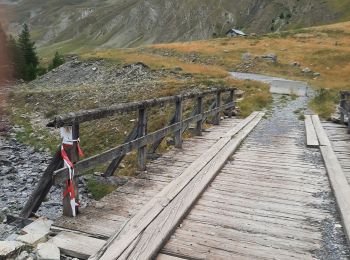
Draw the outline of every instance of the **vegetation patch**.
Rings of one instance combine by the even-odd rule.
[[[90,179],[87,182],[87,187],[92,196],[95,200],[99,200],[105,196],[112,192],[116,189],[116,186],[113,185],[103,184],[97,181]]]

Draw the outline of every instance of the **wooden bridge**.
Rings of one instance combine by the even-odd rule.
[[[79,124],[91,120],[95,120],[122,112],[139,111],[138,125],[130,134],[125,144],[75,164],[78,173],[104,162],[112,161],[106,175],[113,173],[124,155],[133,149],[138,149],[138,161],[141,173],[93,205],[86,208],[75,218],[61,216],[51,228],[56,235],[51,239],[61,250],[61,254],[84,259],[240,259],[347,259],[350,234],[350,163],[350,137],[346,125],[323,122],[315,115],[307,115],[304,122],[299,121],[293,111],[293,106],[278,106],[269,114],[255,112],[244,119],[232,117],[232,110],[235,104],[233,88],[118,105],[112,108],[87,111],[56,118],[51,126],[73,125],[73,138],[79,137]],[[40,206],[40,199],[54,182],[61,182],[67,174],[67,169],[61,169],[58,161],[53,160],[42,180],[43,185],[35,191],[22,213],[23,218],[28,216]],[[153,133],[146,134],[146,111],[150,107],[174,103],[177,109],[168,126]],[[175,148],[156,159],[146,162],[147,145],[156,146],[162,138],[174,132]],[[196,99],[196,105],[190,117],[185,120],[182,115],[182,102],[187,99]],[[343,93],[341,101],[342,121],[348,117],[348,94]],[[197,136],[182,141],[182,133],[193,123]],[[204,113],[203,98],[214,94],[214,101]],[[203,122],[213,115],[213,127],[203,130]],[[229,92],[223,103],[222,96]]]

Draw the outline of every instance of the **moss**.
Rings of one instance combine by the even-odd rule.
[[[92,195],[92,196],[95,200],[99,200],[105,196],[112,192],[116,189],[116,186],[113,185],[103,184],[93,180],[88,180],[87,185],[88,190]]]

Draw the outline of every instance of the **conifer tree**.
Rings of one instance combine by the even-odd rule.
[[[35,43],[31,41],[30,33],[29,28],[27,24],[24,24],[23,27],[22,31],[19,36],[18,40],[17,45],[22,53],[23,55],[24,61],[24,65],[21,72],[23,79],[29,81],[35,79],[37,74],[37,67],[39,64],[39,60],[36,51],[35,47]]]
[[[64,58],[61,54],[60,55],[58,51],[56,51],[55,55],[51,63],[49,64],[48,69],[49,70],[51,70],[63,64],[64,62]]]

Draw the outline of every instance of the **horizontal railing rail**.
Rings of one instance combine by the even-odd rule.
[[[235,106],[235,88],[220,88],[194,93],[157,98],[142,101],[125,103],[118,104],[107,107],[81,111],[60,116],[56,116],[53,121],[49,122],[47,126],[56,128],[70,126],[72,127],[72,138],[74,141],[70,156],[74,163],[75,177],[81,176],[83,172],[105,163],[111,162],[103,176],[111,176],[117,169],[120,163],[126,154],[137,149],[137,162],[139,170],[143,171],[146,170],[147,153],[147,146],[151,145],[152,154],[156,150],[162,140],[169,135],[173,135],[175,147],[181,148],[184,131],[189,128],[190,124],[195,124],[195,132],[198,136],[202,134],[203,123],[211,116],[213,124],[220,124],[220,113],[226,110],[229,117],[232,117]],[[80,161],[78,161],[78,144],[80,128],[82,123],[105,118],[124,113],[137,112],[138,112],[138,119],[136,125],[127,137],[124,143],[116,147],[103,152]],[[62,159],[58,149],[51,163],[45,171],[39,183],[27,202],[20,215],[26,218],[37,211],[50,189],[52,185],[62,183],[69,175],[68,168],[62,168]],[[151,133],[147,133],[147,113],[151,107],[160,107],[171,104],[175,104],[175,112],[167,126],[164,127]],[[188,118],[184,118],[183,113],[184,101],[196,99],[194,108],[191,114]],[[203,98],[214,94],[214,101],[209,107],[205,112]],[[223,98],[222,94],[230,93],[222,105]]]

